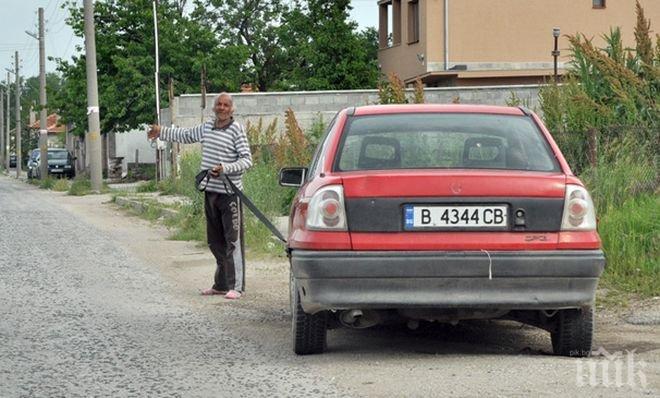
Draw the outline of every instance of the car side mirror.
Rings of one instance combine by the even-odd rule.
[[[288,167],[280,169],[279,175],[279,185],[286,187],[298,187],[302,186],[305,180],[307,173],[308,169],[303,167]]]

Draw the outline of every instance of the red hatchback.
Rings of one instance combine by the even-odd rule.
[[[400,320],[414,325],[420,321],[456,322],[471,319],[512,319],[549,330],[555,354],[586,357],[591,351],[593,328],[593,305],[596,285],[606,263],[597,231],[594,205],[587,190],[571,171],[562,154],[538,116],[523,108],[462,105],[388,105],[351,108],[340,111],[328,127],[309,168],[284,168],[280,173],[280,184],[300,187],[292,206],[288,241],[291,263],[291,295],[294,352],[302,355],[325,351],[327,328],[336,325],[359,328]]]

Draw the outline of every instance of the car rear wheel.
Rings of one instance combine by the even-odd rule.
[[[327,327],[327,312],[323,311],[312,315],[305,313],[300,303],[300,297],[297,282],[295,278],[291,277],[290,281],[291,299],[292,325],[292,329],[294,352],[299,355],[318,354],[324,352],[326,347]]]
[[[594,315],[592,307],[587,307],[580,309],[574,309],[560,310],[556,316],[558,317],[555,331],[551,333],[553,352],[557,355],[576,357],[586,357],[591,354],[593,334],[593,327]]]

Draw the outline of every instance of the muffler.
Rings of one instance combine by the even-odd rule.
[[[380,317],[377,311],[369,310],[352,309],[343,311],[339,314],[339,320],[342,325],[351,328],[358,329],[362,329],[374,326],[380,323]]]

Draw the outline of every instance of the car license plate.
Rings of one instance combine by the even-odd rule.
[[[63,171],[63,169],[51,169],[51,173],[62,173]]]
[[[508,209],[506,205],[491,205],[459,206],[449,205],[445,206],[427,205],[404,205],[404,228],[407,230],[419,229],[450,228],[497,228],[499,229],[508,227]]]

